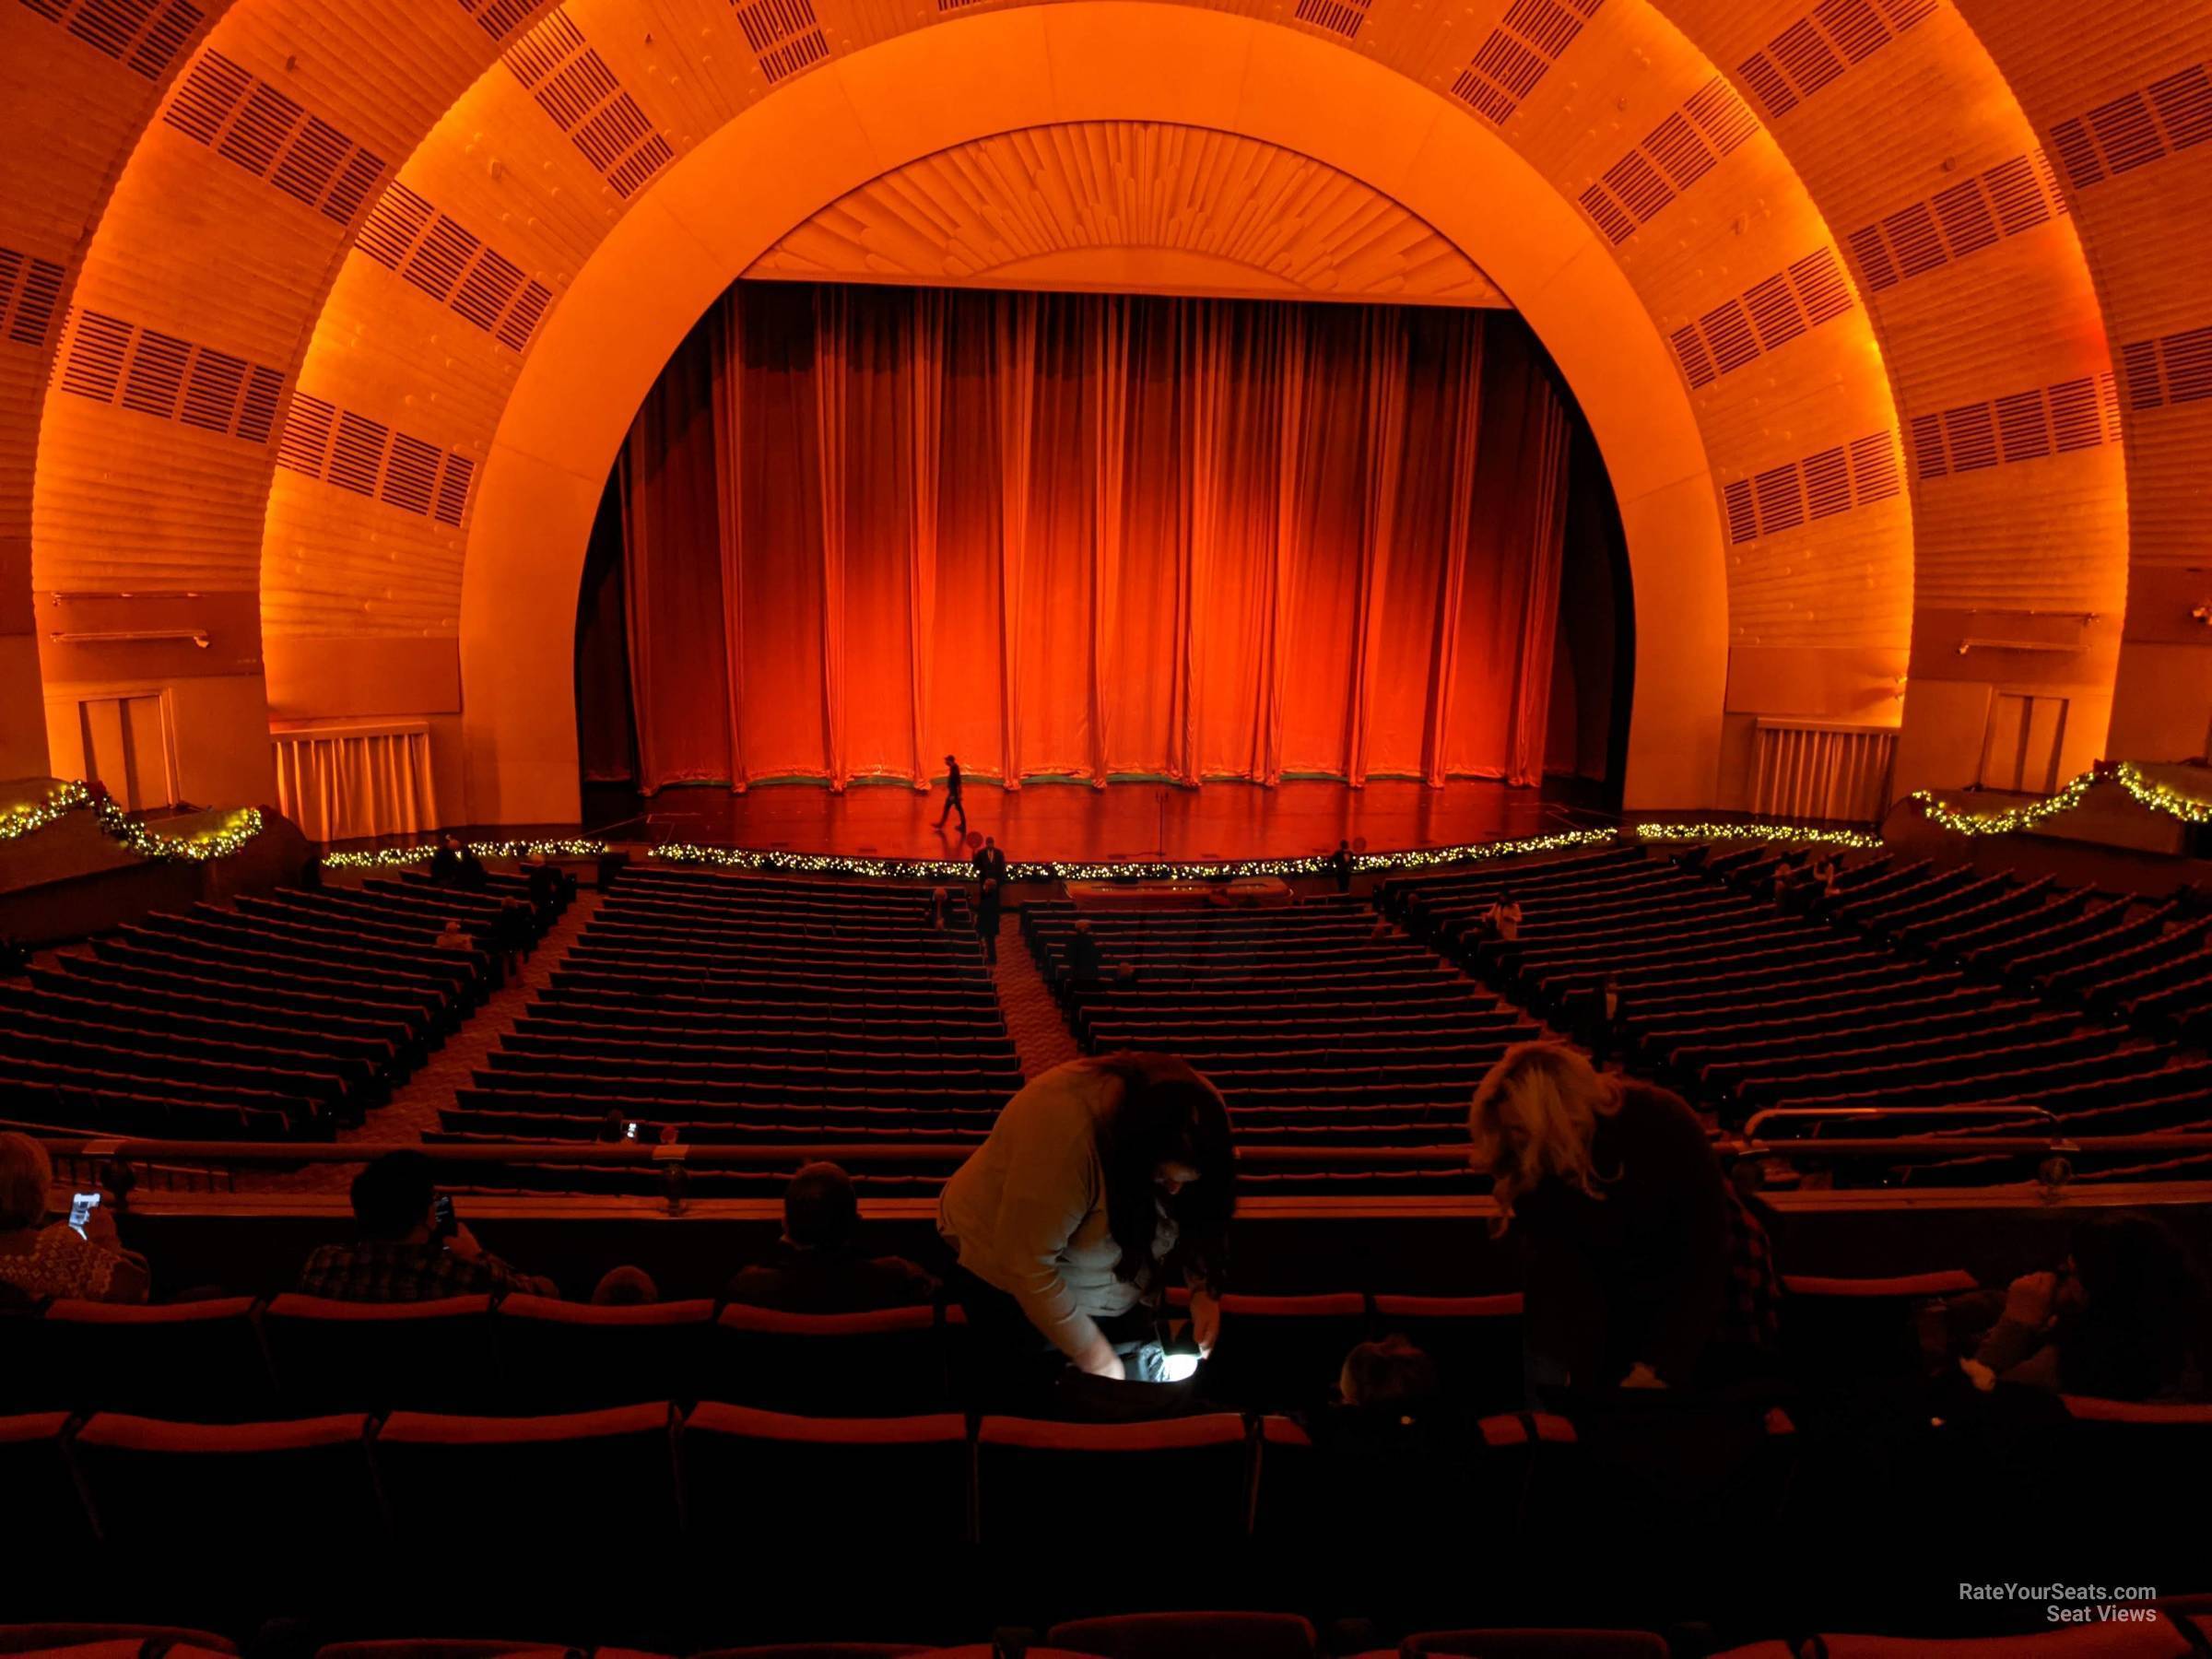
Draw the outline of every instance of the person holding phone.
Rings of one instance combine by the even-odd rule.
[[[386,1153],[366,1165],[351,1184],[350,1197],[359,1237],[353,1243],[324,1245],[310,1254],[296,1287],[303,1294],[352,1301],[403,1302],[480,1293],[559,1295],[550,1280],[525,1275],[484,1249],[455,1217],[451,1197],[435,1192],[431,1160],[419,1151],[403,1150]]]
[[[1025,1390],[1049,1386],[1065,1363],[1089,1375],[1120,1381],[1131,1376],[1127,1360],[1155,1336],[1171,1262],[1179,1265],[1192,1291],[1191,1335],[1202,1356],[1212,1350],[1219,1328],[1218,1287],[1227,1226],[1235,1209],[1235,1165],[1228,1114],[1219,1091],[1188,1064],[1167,1055],[1125,1053],[1064,1064],[1032,1080],[1004,1107],[988,1138],[948,1180],[940,1202],[938,1230],[956,1259],[946,1287],[963,1305],[974,1341],[998,1386],[1017,1401]]]
[[[26,1135],[0,1133],[0,1299],[29,1303],[51,1297],[133,1303],[147,1300],[151,1278],[144,1260],[120,1249],[113,1224],[96,1192],[74,1194],[66,1216],[49,1215],[48,1201],[53,1177],[45,1148]]]

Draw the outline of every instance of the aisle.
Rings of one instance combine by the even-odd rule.
[[[1080,1051],[1022,935],[1018,912],[1010,911],[1001,916],[998,962],[993,973],[1000,1006],[1025,1077],[1033,1077],[1056,1065],[1079,1057]]]
[[[371,1112],[362,1128],[340,1131],[338,1140],[418,1144],[423,1133],[440,1128],[439,1108],[455,1105],[457,1089],[473,1082],[473,1074],[497,1041],[526,1010],[532,995],[550,982],[550,977],[601,903],[602,894],[588,886],[581,890],[514,976],[463,1023],[382,1108]]]

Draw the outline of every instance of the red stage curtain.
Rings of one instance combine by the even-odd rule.
[[[893,777],[921,785],[956,751],[972,775],[1022,778],[1381,776],[1541,778],[1568,495],[1570,419],[1542,354],[1517,319],[1473,311],[776,285],[742,285],[705,319],[649,394],[620,464],[627,633],[641,783]]]

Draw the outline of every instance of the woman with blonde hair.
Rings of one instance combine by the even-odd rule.
[[[1780,1288],[1763,1232],[1736,1197],[1697,1117],[1678,1095],[1635,1080],[1596,1072],[1583,1056],[1562,1043],[1537,1041],[1511,1048],[1477,1087],[1469,1115],[1473,1166],[1490,1174],[1500,1212],[1492,1232],[1518,1236],[1524,1273],[1525,1355],[1531,1388],[1678,1387],[1716,1384],[1755,1372],[1773,1344]]]

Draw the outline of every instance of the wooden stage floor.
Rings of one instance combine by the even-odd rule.
[[[1331,782],[1288,782],[1273,789],[1237,782],[1210,782],[1195,790],[1152,782],[1115,782],[1100,791],[1086,784],[1032,783],[1016,792],[973,783],[965,791],[971,836],[994,835],[1014,860],[1199,862],[1303,855],[1332,849],[1343,838],[1360,850],[1381,852],[1508,839],[1610,822],[1593,785],[1561,780],[1537,789],[1466,780],[1434,790],[1414,782],[1377,782],[1357,790]],[[586,832],[612,840],[646,840],[898,858],[941,858],[962,853],[958,817],[936,830],[945,794],[885,785],[855,786],[840,794],[812,784],[759,786],[741,795],[708,787],[668,789],[649,800],[596,790],[587,805]]]

